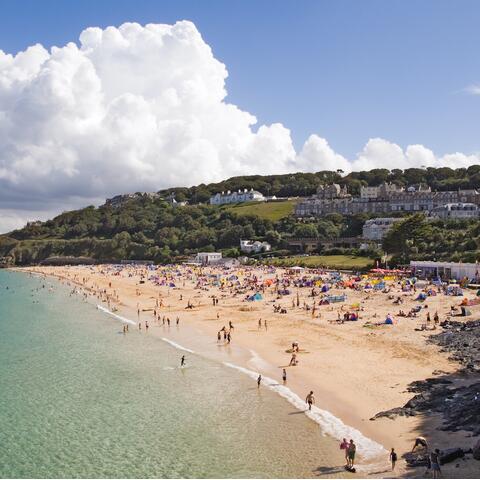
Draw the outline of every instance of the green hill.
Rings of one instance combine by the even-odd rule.
[[[267,220],[274,222],[293,214],[294,208],[296,201],[292,200],[284,200],[286,201],[263,202],[251,202],[242,204],[238,204],[221,207],[226,210],[231,211],[239,215],[255,215]]]

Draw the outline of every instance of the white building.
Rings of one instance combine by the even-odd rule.
[[[375,218],[373,219],[367,220],[363,226],[363,230],[362,235],[364,239],[373,240],[382,240],[386,233],[390,230],[394,223],[403,219],[399,218]]]
[[[245,189],[243,191],[238,189],[238,192],[232,192],[230,191],[218,193],[210,197],[210,205],[218,205],[238,203],[259,201],[259,202],[267,200],[261,193],[252,189],[249,190]]]
[[[240,240],[240,250],[245,253],[256,253],[267,252],[271,250],[271,246],[268,242],[264,242],[247,240]]]
[[[222,261],[222,253],[216,252],[198,252],[195,258],[195,262],[203,265],[207,265],[216,264]]]
[[[448,219],[477,218],[479,215],[479,211],[478,206],[472,203],[448,203],[434,208],[431,213],[432,217],[435,217],[443,219]]]
[[[480,265],[476,263],[446,262],[422,261],[411,261],[410,266],[412,270],[412,274],[420,278],[440,278],[443,280],[447,280],[452,279],[459,280],[466,278],[476,283],[480,280]]]
[[[397,193],[403,191],[403,188],[392,183],[384,182],[378,186],[362,186],[360,189],[360,198],[367,199],[388,198],[390,194]]]

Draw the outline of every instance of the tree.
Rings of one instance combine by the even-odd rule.
[[[297,224],[294,229],[294,237],[299,238],[318,238],[318,232],[316,227],[312,224]]]

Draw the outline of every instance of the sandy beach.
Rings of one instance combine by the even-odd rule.
[[[424,469],[406,470],[402,455],[411,449],[418,434],[426,437],[432,447],[445,448],[454,446],[471,447],[473,442],[469,432],[450,432],[437,430],[440,420],[436,415],[370,420],[378,412],[402,406],[414,395],[406,390],[411,381],[422,380],[443,373],[455,373],[460,367],[436,346],[426,342],[429,336],[442,330],[433,320],[436,311],[440,322],[448,318],[452,306],[458,306],[462,300],[476,298],[476,290],[463,289],[463,297],[448,295],[435,291],[423,301],[416,300],[421,289],[408,289],[393,277],[383,278],[384,289],[373,288],[380,279],[364,278],[355,285],[349,276],[343,274],[341,285],[328,273],[310,271],[288,272],[283,269],[242,267],[229,270],[212,267],[177,266],[148,269],[142,266],[121,266],[98,265],[81,267],[31,267],[23,270],[55,277],[69,283],[80,294],[96,298],[95,302],[136,323],[128,328],[137,330],[140,322],[143,333],[148,322],[148,334],[168,339],[196,352],[227,361],[281,382],[283,367],[287,373],[287,386],[302,399],[313,389],[317,405],[386,449],[381,463],[377,458],[367,474],[382,477],[422,477]],[[443,466],[443,477],[470,478],[478,477],[478,462],[460,460]],[[398,454],[399,460],[394,473],[388,469],[388,451],[392,446]],[[298,343],[297,365],[290,366],[292,343]],[[345,301],[319,305],[320,300],[345,295]],[[231,342],[216,338],[223,327],[230,332]],[[409,318],[398,315],[399,311],[407,312],[419,307],[418,315]],[[358,314],[358,321],[343,321],[346,312]],[[332,459],[335,464],[342,465],[343,458],[340,449],[338,459]],[[479,312],[480,306],[472,306],[473,319]],[[384,324],[389,315],[393,320],[393,325]],[[258,297],[250,302],[247,298],[257,293]],[[433,321],[425,322],[428,311]],[[328,285],[328,291],[322,292],[323,285]]]

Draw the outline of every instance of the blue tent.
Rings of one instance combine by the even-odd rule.
[[[259,293],[257,293],[253,295],[249,297],[248,296],[248,301],[258,301],[263,299],[263,296]]]

